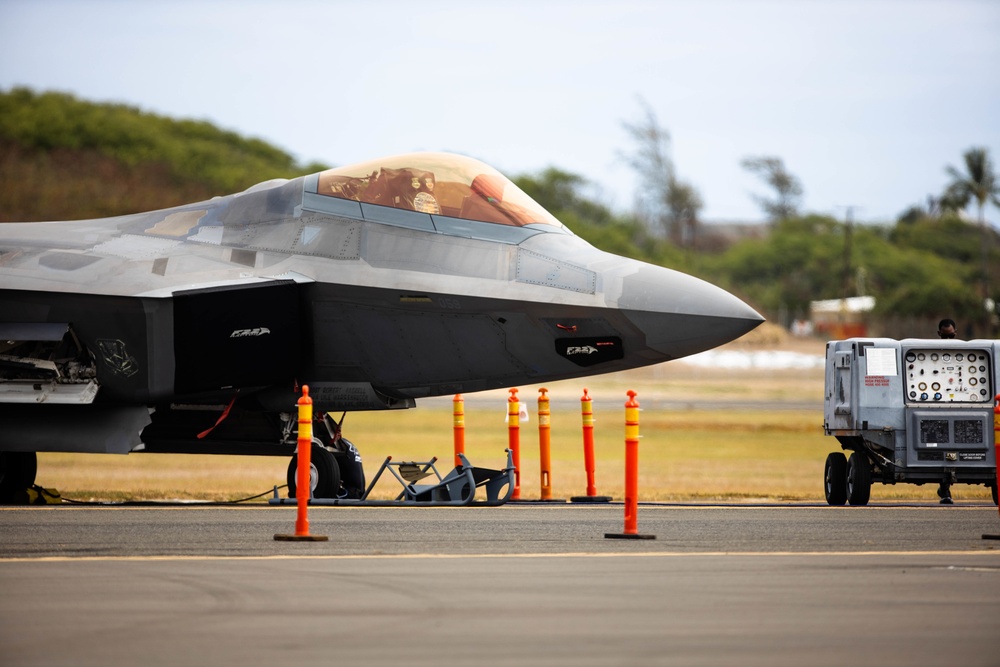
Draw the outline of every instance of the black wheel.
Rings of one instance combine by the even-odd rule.
[[[1,452],[0,457],[0,503],[27,502],[19,498],[26,490],[34,484],[37,470],[37,457],[35,452]]]
[[[841,452],[835,452],[828,455],[825,465],[824,477],[825,485],[825,496],[829,505],[839,506],[845,504],[847,499],[847,461],[845,455]]]
[[[848,502],[853,506],[863,506],[868,504],[871,491],[871,465],[866,453],[856,451],[852,453],[848,461],[847,468],[846,493]]]
[[[337,498],[341,484],[339,467],[332,454],[315,439],[312,444],[310,456],[310,478],[311,498]],[[287,472],[288,498],[296,498],[296,481],[298,458],[296,453],[291,460]]]
[[[998,484],[995,478],[990,486],[993,504],[996,505],[1000,505],[1000,502],[998,502]]]

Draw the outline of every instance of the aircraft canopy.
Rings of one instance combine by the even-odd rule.
[[[325,171],[319,174],[318,191],[322,195],[443,216],[515,226],[542,224],[565,229],[560,222],[498,171],[475,159],[448,153],[414,153],[388,157]]]

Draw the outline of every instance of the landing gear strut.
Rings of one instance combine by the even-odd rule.
[[[337,422],[327,413],[322,413],[315,416],[313,428],[313,439],[311,451],[311,470],[310,475],[311,497],[328,499],[337,498],[360,499],[365,492],[366,486],[361,456],[355,446],[340,433],[344,418]],[[290,499],[295,497],[297,482],[297,453],[290,462],[286,476]]]
[[[37,468],[37,458],[35,452],[0,452],[0,504],[15,502],[16,497],[34,484]]]

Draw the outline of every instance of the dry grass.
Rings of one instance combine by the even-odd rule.
[[[624,402],[628,388],[637,391],[642,404],[639,490],[641,500],[823,500],[823,461],[839,444],[822,433],[823,371],[725,371],[701,369],[677,362],[619,374],[549,384],[552,401],[552,496],[562,498],[586,494],[579,409],[583,386],[595,397],[597,493],[620,499],[624,496]],[[38,483],[58,488],[66,498],[83,499],[191,499],[232,500],[257,494],[284,483],[287,465],[285,458],[176,455],[88,455],[40,453]],[[347,416],[345,435],[360,448],[369,480],[387,455],[398,461],[440,458],[439,471],[450,469],[453,452],[451,397],[421,402],[419,409],[389,413],[355,413]],[[466,396],[466,454],[475,466],[503,468],[509,433],[505,421],[507,391],[496,391]],[[521,429],[521,496],[527,499],[541,496],[536,412],[537,387],[525,387],[519,392],[533,416]],[[873,486],[873,499],[936,499],[935,486]],[[766,327],[760,344],[822,355],[823,342],[771,340],[781,335]],[[958,499],[990,499],[988,489],[959,484],[952,490]],[[385,476],[372,495],[389,499],[400,491],[396,482]],[[706,409],[717,403],[769,405],[775,409]],[[818,406],[814,409],[784,409],[804,402]],[[754,346],[755,342],[740,341],[732,347]]]

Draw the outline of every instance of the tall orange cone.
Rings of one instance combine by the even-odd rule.
[[[551,437],[551,416],[550,401],[547,388],[539,388],[538,408],[539,450],[540,472],[540,501],[545,502],[565,502],[564,499],[553,498],[552,493]]]
[[[517,397],[518,389],[516,388],[509,389],[508,408],[508,446],[511,451],[513,464],[515,469],[515,479],[514,488],[510,500],[520,500],[520,405]]]
[[[454,454],[454,464],[457,469],[463,464],[459,455],[465,453],[465,423],[464,400],[461,394],[456,394],[453,399],[453,432]]]
[[[583,502],[598,503],[606,503],[611,501],[611,496],[597,496],[595,474],[594,429],[593,402],[585,387],[581,399],[582,430],[585,468],[587,480],[586,496],[573,496],[570,500],[575,503]]]
[[[1000,394],[997,394],[994,399],[995,400],[994,413],[994,452],[995,464],[1000,462],[996,454],[996,445],[998,437],[998,433],[1000,433]],[[996,494],[1000,480],[1000,475],[995,467],[995,473],[993,491],[993,497],[996,498]],[[981,539],[1000,540],[1000,534],[983,534]],[[998,512],[1000,512],[1000,504],[998,504]]]
[[[625,405],[626,416],[625,431],[625,520],[623,533],[605,533],[605,538],[636,539],[655,539],[655,535],[644,535],[638,533],[637,524],[638,468],[639,422],[639,403],[636,399],[636,393],[630,389],[627,393],[629,398]]]
[[[312,429],[312,400],[309,396],[309,389],[307,385],[302,385],[302,395],[298,401],[298,424],[296,485],[297,511],[295,534],[275,534],[273,539],[281,541],[328,541],[328,536],[313,535],[309,534],[308,509],[308,502],[311,495],[311,482],[310,477],[311,467]]]
[[[994,484],[992,490],[993,501],[997,500],[998,489],[1000,489],[1000,475],[997,471],[998,458],[996,454],[997,433],[1000,432],[1000,394],[995,395],[994,418],[994,457],[995,461]],[[998,503],[998,512],[1000,512],[1000,503]]]

